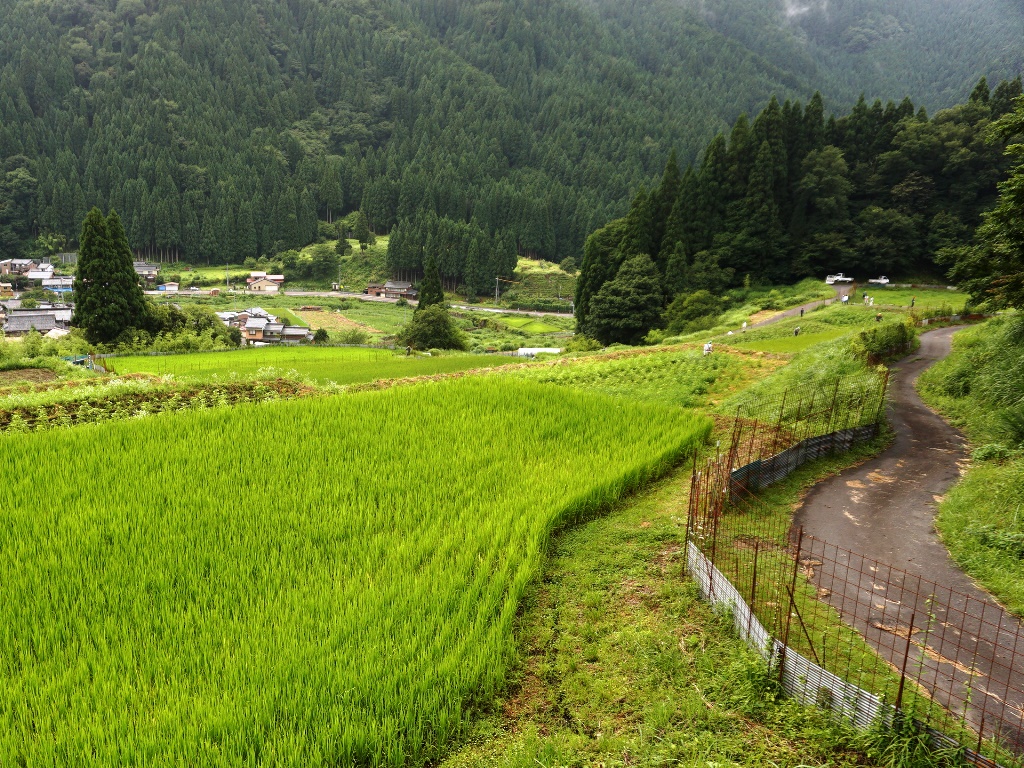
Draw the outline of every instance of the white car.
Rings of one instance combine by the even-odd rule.
[[[853,282],[853,278],[846,276],[842,273],[838,273],[834,275],[828,275],[825,280],[826,284],[831,285],[838,283],[846,283]]]
[[[882,276],[874,279],[870,279],[867,281],[871,284],[882,285],[888,285],[890,281],[886,276]]]

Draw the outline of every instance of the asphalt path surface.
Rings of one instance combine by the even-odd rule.
[[[919,350],[891,368],[889,418],[895,433],[894,445],[877,457],[817,485],[807,494],[794,520],[810,538],[815,580],[828,601],[898,669],[907,653],[906,637],[913,625],[914,646],[924,663],[922,682],[934,698],[956,712],[962,712],[976,729],[984,719],[986,736],[998,730],[1005,743],[1024,753],[1024,632],[1019,621],[1002,611],[994,600],[955,565],[934,529],[937,503],[959,477],[967,457],[964,438],[924,404],[914,389],[915,378],[926,368],[949,354],[954,327],[923,333]]]
[[[752,329],[766,326],[788,318],[802,316],[801,312],[806,312],[823,305],[828,305],[841,300],[842,295],[849,295],[854,289],[854,285],[852,284],[836,284],[832,286],[836,293],[836,297],[828,299],[819,300],[807,303],[781,312],[767,319],[749,325],[747,329]]]

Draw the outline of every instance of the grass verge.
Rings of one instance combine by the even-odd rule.
[[[469,745],[442,763],[443,768],[478,766],[509,768],[572,766],[682,765],[693,766],[846,766],[872,764],[857,748],[857,736],[823,714],[779,697],[762,661],[732,634],[729,622],[700,600],[693,583],[682,578],[682,541],[685,525],[688,472],[679,471],[619,506],[612,514],[563,533],[553,543],[541,582],[530,588],[517,632],[520,639],[517,678],[477,727]]]
[[[1024,341],[1019,337],[1023,324],[1019,317],[997,318],[955,334],[952,354],[922,374],[917,385],[923,400],[964,431],[974,447],[971,465],[960,482],[945,495],[935,525],[955,561],[994,595],[1009,610],[1024,617],[1024,423],[1019,415],[1024,407]]]

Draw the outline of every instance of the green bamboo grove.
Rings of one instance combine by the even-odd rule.
[[[676,461],[709,434],[709,420],[683,411],[498,378],[471,379],[293,402],[248,405],[0,438],[8,468],[0,499],[0,765],[408,766],[434,761],[463,733],[475,705],[497,692],[515,655],[513,621],[525,588],[537,572],[552,530],[600,509]],[[48,466],[49,480],[41,484],[34,469]]]

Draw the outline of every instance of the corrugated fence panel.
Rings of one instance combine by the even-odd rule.
[[[738,493],[742,491],[754,492],[783,479],[805,463],[841,451],[847,450],[856,443],[869,440],[877,434],[878,426],[874,424],[845,429],[827,434],[804,439],[787,449],[771,457],[757,460],[733,470],[730,475],[732,493]]]
[[[865,729],[879,723],[891,726],[897,710],[875,695],[843,680],[772,637],[753,613],[750,607],[725,575],[715,567],[693,542],[687,542],[687,568],[703,597],[714,605],[727,607],[732,613],[734,625],[739,635],[773,667],[782,658],[782,687],[788,694],[805,705],[815,706],[831,712],[858,728]],[[929,735],[935,747],[961,747],[959,742],[936,730],[918,723]],[[972,764],[984,768],[1002,768],[1000,764],[967,748],[963,748],[964,757]]]

